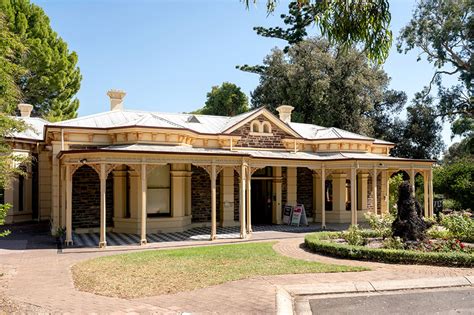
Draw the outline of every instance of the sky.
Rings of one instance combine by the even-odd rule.
[[[276,12],[267,16],[264,0],[259,0],[247,10],[241,0],[68,0],[32,0],[42,7],[51,20],[51,26],[67,43],[69,48],[78,54],[78,62],[82,75],[81,89],[77,95],[80,101],[79,116],[87,115],[109,110],[109,102],[106,92],[110,89],[121,89],[127,92],[124,104],[125,108],[164,112],[188,112],[203,106],[211,87],[226,81],[237,84],[248,96],[258,84],[258,76],[238,70],[234,66],[245,64],[260,64],[273,47],[284,47],[286,43],[280,40],[260,37],[253,30],[253,26],[275,26],[281,24],[280,14],[287,11],[287,1],[280,0]],[[433,66],[425,61],[416,62],[418,51],[400,55],[396,50],[394,41],[390,54],[383,67],[391,78],[390,88],[405,91],[410,99],[429,82],[434,71]],[[389,2],[392,18],[391,28],[396,38],[400,30],[410,19],[416,1],[399,0]],[[444,125],[443,140],[447,145],[451,144],[449,125]],[[317,34],[316,26],[309,33]]]

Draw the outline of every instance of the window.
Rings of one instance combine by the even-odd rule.
[[[332,180],[326,180],[325,183],[325,210],[328,211],[332,211],[333,205],[333,197]]]
[[[165,165],[163,166],[157,167],[148,174],[147,179],[147,210],[148,216],[161,216],[163,215],[168,216],[171,214],[170,209],[170,165]]]
[[[252,132],[256,132],[256,133],[260,132],[260,123],[257,121],[253,121],[251,125],[251,130]]]
[[[263,127],[263,133],[271,133],[271,127],[270,123],[265,121],[265,122],[262,123]]]
[[[4,204],[5,202],[5,190],[2,188],[0,188],[0,204]]]
[[[19,194],[18,195],[18,211],[23,211],[24,209],[24,177],[23,175],[19,175],[18,181],[19,179],[18,190]]]

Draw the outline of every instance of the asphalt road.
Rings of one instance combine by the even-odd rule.
[[[362,314],[366,315],[373,314],[464,314],[474,314],[474,288],[458,288],[456,289],[450,289],[422,291],[407,291],[395,293],[391,293],[373,294],[361,296],[352,296],[332,298],[326,298],[310,299],[309,303],[313,314]]]

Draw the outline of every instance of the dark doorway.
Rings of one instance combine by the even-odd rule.
[[[272,179],[256,179],[251,181],[251,216],[252,224],[272,224]]]

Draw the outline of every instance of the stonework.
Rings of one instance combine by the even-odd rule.
[[[313,174],[311,170],[307,168],[297,167],[297,202],[303,204],[306,210],[306,214],[308,217],[312,216],[313,210]]]
[[[191,182],[192,192],[191,196],[192,218],[193,223],[207,222],[211,222],[211,182],[209,174],[203,169],[199,167],[192,165],[192,175]],[[217,208],[216,219],[218,223],[220,220],[219,202],[220,198],[220,176],[217,176],[216,183],[216,192]]]
[[[241,139],[237,142],[236,146],[239,147],[271,148],[283,149],[285,148],[283,144],[282,139],[289,135],[285,132],[279,128],[274,124],[270,122],[262,115],[260,115],[255,119],[261,122],[266,121],[270,123],[271,127],[271,135],[251,135],[251,122],[249,122],[240,128],[236,130],[231,133],[232,135],[241,136]]]
[[[72,225],[73,229],[80,228],[96,228],[100,226],[100,181],[97,172],[89,166],[82,166],[74,173],[73,178],[72,211]],[[106,183],[106,223],[107,227],[113,227],[113,176],[109,174]]]
[[[288,203],[287,192],[287,169],[286,167],[282,167],[282,206],[286,205],[287,201]]]
[[[239,210],[240,206],[240,199],[239,184],[240,178],[238,173],[234,170],[234,221],[239,221],[240,214]]]

